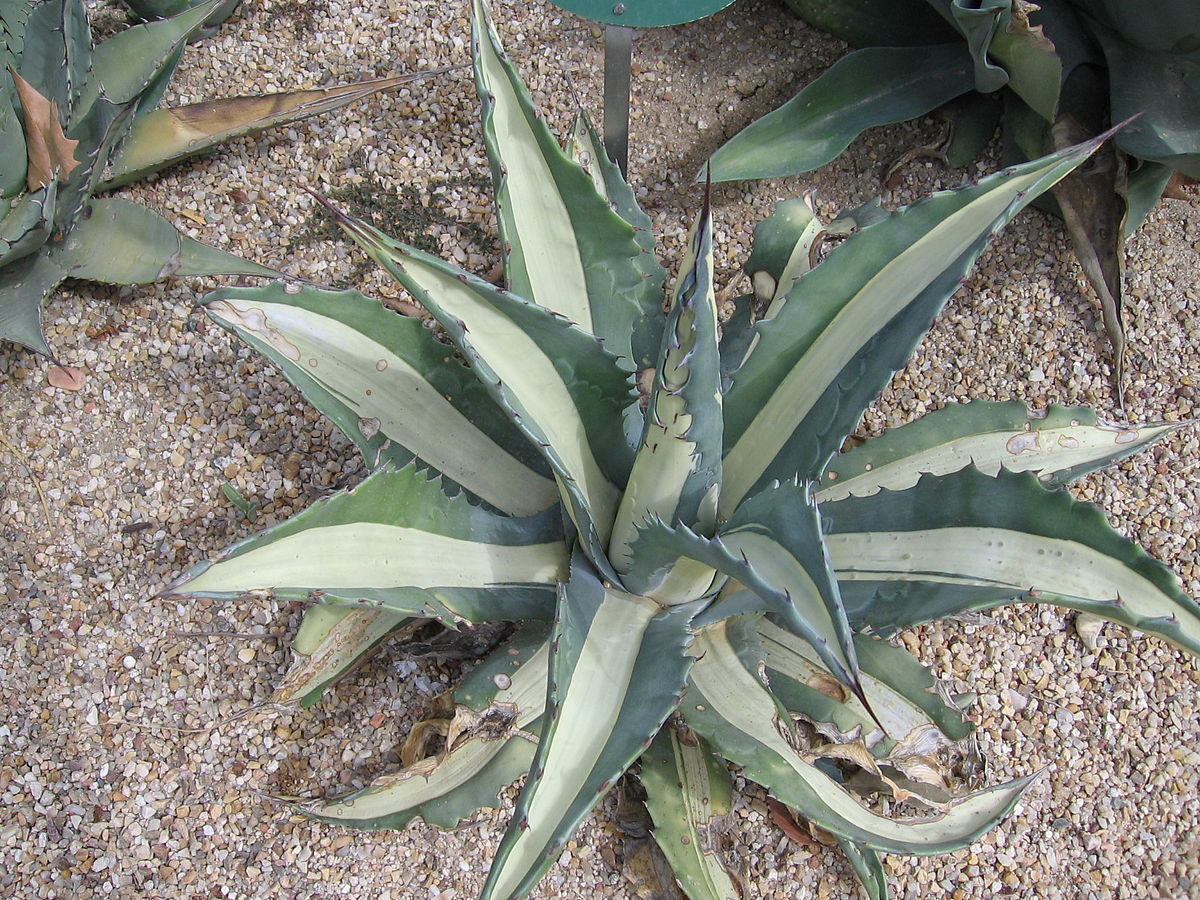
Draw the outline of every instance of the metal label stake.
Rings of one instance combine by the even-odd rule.
[[[630,112],[632,46],[635,29],[617,25],[606,25],[604,35],[603,141],[609,156],[618,165],[623,176],[628,174],[629,116]]]
[[[618,165],[623,176],[627,176],[628,159],[632,48],[635,27],[654,27],[681,24],[706,17],[729,5],[734,0],[614,0],[552,0],[555,4],[576,14],[605,24],[605,52],[603,141],[608,155]]]

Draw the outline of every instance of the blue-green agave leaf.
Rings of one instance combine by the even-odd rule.
[[[1194,54],[1200,51],[1200,22],[1195,15],[1196,11],[1193,0],[1157,0],[1152,9],[1152,14],[1147,14],[1147,8],[1117,0],[1069,0],[1098,22],[1120,34],[1125,41],[1148,50],[1183,55]]]
[[[160,215],[139,204],[119,198],[95,198],[84,207],[83,214],[63,240],[50,245],[49,252],[70,277],[114,284],[147,284],[172,276],[238,274],[274,278],[280,275],[277,271],[187,237]]]
[[[755,342],[756,336],[754,329],[754,314],[757,298],[753,293],[733,298],[734,311],[722,325],[720,345],[722,390],[727,391],[733,374],[739,368]]]
[[[571,156],[591,177],[597,192],[606,199],[612,209],[634,229],[634,238],[642,252],[636,260],[643,277],[637,290],[640,315],[635,317],[630,338],[634,362],[641,368],[652,363],[661,343],[663,325],[660,313],[666,273],[657,256],[656,242],[650,218],[642,209],[619,167],[609,156],[601,138],[586,111],[580,106],[568,149]]]
[[[983,93],[991,93],[1005,86],[1009,81],[1009,76],[1005,69],[988,58],[994,41],[1011,18],[1011,0],[978,0],[974,2],[959,0],[930,0],[931,4],[949,20],[965,39],[973,61],[976,90]]]
[[[837,836],[838,844],[849,861],[869,900],[887,900],[888,894],[886,874],[879,856],[876,851],[865,845],[848,838]]]
[[[75,0],[42,0],[27,5],[30,9],[24,28],[23,47],[16,70],[42,96],[57,106],[62,116],[66,117],[90,69],[92,48],[91,37],[84,4]]]
[[[1126,212],[1122,226],[1122,232],[1126,241],[1139,228],[1151,211],[1159,202],[1174,172],[1169,166],[1146,160],[1132,167],[1127,176],[1125,191]]]
[[[24,132],[16,111],[17,101],[15,87],[7,73],[0,74],[0,198],[11,198],[20,193],[26,186],[27,160],[27,151]]]
[[[1038,7],[1005,0],[928,0],[962,35],[970,51],[974,65],[976,91],[989,94],[1007,85],[1047,122],[1053,122],[1057,114],[1060,86],[1064,78],[1064,66],[1054,43],[1044,33],[1042,27],[1031,23],[1030,16]]]
[[[971,56],[960,43],[915,47],[872,47],[849,53],[780,108],[752,123],[718,150],[711,159],[712,180],[716,182],[795,175],[816,169],[838,156],[853,139],[870,127],[906,121],[924,114],[974,88]]]
[[[121,0],[139,18],[146,21],[170,17],[200,4],[204,0]],[[243,0],[221,0],[198,32],[198,36],[206,36],[214,32],[237,11]]]
[[[48,254],[34,252],[0,269],[0,338],[15,342],[48,356],[53,355],[42,333],[40,312],[42,302],[67,276],[67,272]]]
[[[1063,62],[1054,43],[1044,33],[1042,26],[1030,24],[1030,13],[1038,11],[1036,6],[1016,4],[1011,0],[928,0],[959,32],[971,51],[977,90],[986,94],[1008,86],[1046,121],[1053,122],[1058,111],[1058,91],[1063,81]]]
[[[36,0],[0,0],[0,62],[6,70],[11,66],[15,67],[19,63],[24,46],[26,26],[30,15],[36,7]]]
[[[136,102],[149,85],[166,69],[177,64],[179,48],[203,26],[205,19],[224,0],[207,0],[170,18],[137,25],[119,32],[96,47],[93,55],[91,72],[72,111],[71,122],[75,124],[92,114],[95,103],[105,103],[118,108]]]
[[[956,31],[924,0],[785,0],[788,6],[807,23],[844,41],[853,47],[878,46],[907,46],[949,42],[958,38]]]
[[[1115,141],[1118,148],[1135,157],[1161,163],[1195,178],[1200,178],[1200,47],[1189,53],[1154,52],[1130,43],[1107,29],[1096,27],[1094,32],[1102,45],[1109,70],[1112,121],[1117,122],[1136,117],[1116,134]]]
[[[1029,14],[1037,12],[1033,8],[1002,0],[1008,12],[1001,20],[1002,28],[998,30],[987,51],[1003,66],[1007,76],[1007,86],[1049,123],[1053,121],[1059,110],[1061,84],[1067,74],[1064,63],[1054,42],[1050,40],[1040,25],[1032,25]],[[955,0],[956,7],[966,7],[964,0]]]
[[[49,239],[57,197],[57,179],[35,191],[18,195],[7,207],[0,219],[0,266],[8,265],[40,248]]]

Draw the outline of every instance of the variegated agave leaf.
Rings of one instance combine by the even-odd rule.
[[[884,488],[898,490],[913,487],[923,474],[947,475],[970,465],[992,476],[1002,469],[1014,472],[1033,471],[1045,485],[1059,486],[1135,453],[1189,422],[1157,423],[1137,427],[1102,424],[1090,408],[1052,406],[1042,410],[1027,409],[1022,403],[976,401],[966,404],[952,404],[900,428],[895,428],[834,459],[824,472],[817,498],[824,503],[852,496],[869,496]]]
[[[334,209],[339,225],[435,317],[454,349],[365,296],[284,285],[218,291],[205,300],[208,314],[264,354],[356,443],[373,471],[362,483],[201,563],[170,587],[175,594],[226,598],[263,592],[314,604],[297,639],[304,656],[283,696],[308,701],[387,635],[429,618],[447,624],[523,619],[526,630],[479,665],[448,708],[416,731],[446,737],[444,750],[425,756],[414,739],[403,770],[348,797],[301,804],[315,817],[363,828],[400,827],[414,817],[454,825],[528,773],[480,896],[505,900],[528,893],[602,796],[638,759],[658,840],[692,900],[732,900],[742,888],[718,847],[730,762],[839,840],[873,899],[887,895],[879,852],[942,853],[966,846],[1011,811],[1030,779],[951,797],[934,754],[971,736],[958,706],[914,657],[874,636],[917,622],[1027,596],[1102,615],[1200,652],[1200,610],[1171,575],[1058,487],[1171,432],[1171,424],[1111,431],[1085,410],[1053,408],[1039,417],[1012,403],[954,406],[836,457],[839,448],[998,229],[1095,151],[1092,141],[892,212],[873,207],[858,216],[859,229],[818,262],[823,225],[805,200],[789,203],[758,230],[750,266],[756,293],[719,335],[710,206],[702,204],[664,316],[646,217],[582,117],[564,151],[535,109],[480,0],[475,0],[475,63],[510,285],[503,290]],[[933,816],[893,819],[863,806],[850,789],[856,784],[926,801]],[[806,748],[799,722],[830,743]],[[643,407],[632,387],[635,368],[649,389]],[[834,777],[828,758],[860,775]]]
[[[824,506],[828,547],[850,618],[856,627],[886,634],[906,626],[1021,599],[1085,611],[1157,635],[1194,654],[1200,654],[1200,605],[1182,593],[1176,577],[1139,547],[1111,530],[1097,509],[1060,492],[1045,491],[1031,473],[1015,474],[1002,469],[994,478],[969,467],[947,476],[927,475],[906,491],[883,491],[869,498],[850,498]]]
[[[208,294],[205,309],[211,317],[262,353],[356,444],[372,468],[388,463],[431,468],[476,499],[509,516],[531,516],[556,504],[557,490],[549,468],[468,369],[416,319],[397,317],[377,302],[352,291],[334,292],[278,283],[256,290],[229,288]]]
[[[22,0],[0,4],[0,54],[7,70],[0,77],[0,337],[51,356],[41,328],[41,304],[66,277],[117,284],[145,284],[171,276],[231,274],[273,277],[276,271],[190,239],[157,214],[126,200],[95,196],[233,138],[317,114],[412,80],[407,76],[318,90],[210,101],[177,109],[156,109],[188,41],[218,27],[239,5],[231,0],[176,0],[133,4],[145,21],[93,46],[84,4],[79,0]]]
[[[730,871],[722,845],[723,830],[729,825],[725,818],[730,814],[732,786],[728,768],[708,744],[679,722],[662,729],[640,760],[639,778],[647,794],[647,805],[654,823],[655,837],[671,865],[679,882],[689,897],[716,898],[720,900],[738,900],[743,894],[738,873]]]
[[[565,578],[567,556],[557,507],[531,518],[504,517],[472,505],[463,497],[449,497],[438,483],[412,468],[379,470],[357,487],[324,500],[290,520],[232,546],[215,561],[202,563],[167,589],[170,593],[186,587],[189,595],[225,598],[265,590],[284,600],[314,600],[335,605],[379,608],[402,615],[437,619],[449,624],[551,617],[554,587]]]
[[[969,844],[1010,811],[1032,779],[1022,779],[963,798],[942,816],[924,821],[893,820],[865,809],[824,770],[807,761],[789,732],[790,718],[756,672],[762,660],[753,617],[742,617],[705,628],[698,639],[698,649],[704,653],[693,668],[687,700],[680,709],[688,725],[778,798],[830,832],[877,850],[915,854],[945,853]]]

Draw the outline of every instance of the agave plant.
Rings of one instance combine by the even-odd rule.
[[[404,755],[411,765],[348,797],[300,802],[296,808],[320,819],[365,829],[400,828],[416,816],[447,827],[498,801],[509,784],[528,774],[481,896],[506,899],[529,892],[603,795],[636,764],[663,851],[692,900],[725,900],[737,894],[712,840],[717,818],[730,802],[728,762],[839,840],[874,898],[887,892],[878,852],[934,854],[968,845],[1014,807],[1030,778],[951,798],[926,785],[941,747],[967,738],[970,728],[916,659],[881,638],[909,625],[1020,599],[1085,611],[1156,634],[1193,653],[1200,651],[1200,611],[1171,573],[1057,486],[1164,435],[1173,425],[1105,429],[1084,409],[1054,409],[1033,417],[1014,404],[954,405],[839,456],[843,440],[909,353],[997,228],[1096,149],[1085,143],[875,219],[810,266],[822,226],[803,202],[788,204],[756,229],[753,280],[773,301],[751,326],[746,299],[721,335],[714,297],[712,227],[707,201],[696,222],[665,314],[649,222],[583,117],[562,150],[502,49],[483,0],[474,0],[474,64],[505,252],[505,290],[335,211],[341,226],[430,311],[460,357],[418,320],[399,316],[360,294],[286,284],[217,290],[203,301],[207,313],[267,357],[355,442],[375,471],[360,483],[198,565],[166,589],[169,596],[227,598],[267,595],[311,604],[296,642],[301,654],[277,699],[308,703],[387,636],[433,620],[452,629],[479,622],[520,621],[515,637],[483,659],[431,720],[416,725]],[[896,820],[863,806],[850,791],[851,769],[897,796],[929,799],[936,816]]]
[[[1200,179],[1200,21],[1192,0],[1159,0],[1149,7],[1106,0],[870,0],[786,0],[804,20],[858,47],[779,109],[753,123],[718,150],[711,161],[715,180],[770,177],[808,172],[832,160],[868,127],[910,120],[953,101],[950,138],[936,154],[952,165],[964,166],[980,153],[1002,117],[1007,161],[1027,160],[1126,122],[1111,145],[1055,188],[1041,204],[1064,219],[1082,269],[1098,295],[1114,358],[1114,382],[1121,401],[1125,339],[1122,306],[1123,244],[1167,189],[1172,178]]]
[[[276,276],[273,270],[192,240],[152,211],[125,199],[95,196],[232,139],[329,110],[408,80],[412,75],[323,89],[215,100],[176,108],[157,108],[179,61],[186,42],[233,11],[227,0],[185,3],[178,14],[123,30],[94,47],[83,0],[0,0],[0,60],[8,70],[0,79],[0,337],[50,356],[41,325],[41,304],[66,277],[118,284],[144,284],[173,275],[238,274]]]
[[[121,0],[122,4],[127,7],[141,21],[150,21],[169,17],[202,4],[205,0]],[[235,14],[241,4],[241,0],[224,0],[211,11],[208,21],[211,25],[218,26]]]

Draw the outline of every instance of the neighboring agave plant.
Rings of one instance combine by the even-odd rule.
[[[206,0],[121,0],[128,8],[139,21],[151,21],[171,17],[201,4]],[[223,23],[236,13],[241,4],[241,0],[223,0],[212,11],[205,21],[189,41],[214,34]]]
[[[714,847],[715,820],[729,805],[728,759],[782,802],[837,837],[873,898],[887,893],[879,852],[933,854],[965,847],[1013,809],[1030,777],[952,799],[922,782],[937,779],[939,749],[968,737],[970,728],[914,657],[880,638],[906,626],[1020,599],[1078,609],[1158,635],[1192,653],[1200,652],[1200,611],[1171,573],[1057,486],[1162,436],[1174,425],[1105,429],[1085,410],[1056,408],[1034,417],[1017,404],[954,405],[839,456],[838,450],[996,231],[1097,147],[1087,143],[875,218],[810,267],[821,228],[804,202],[788,204],[758,227],[752,269],[772,304],[751,327],[744,299],[721,340],[713,284],[712,228],[707,201],[694,227],[665,317],[649,221],[582,117],[563,151],[502,50],[483,0],[475,0],[474,59],[510,289],[499,288],[337,212],[342,228],[426,306],[467,364],[418,320],[399,316],[360,294],[288,285],[219,289],[204,300],[207,313],[274,362],[359,448],[376,470],[362,482],[196,566],[167,589],[168,596],[230,598],[252,594],[311,604],[296,643],[302,655],[276,699],[307,703],[389,635],[432,620],[451,628],[480,622],[521,621],[515,636],[484,659],[404,748],[409,766],[348,797],[297,804],[307,815],[364,829],[401,828],[415,816],[449,827],[488,805],[528,772],[481,896],[506,899],[529,892],[597,801],[636,763],[661,846],[691,900],[727,900],[737,892]],[[862,806],[848,788],[851,769],[897,797],[928,798],[938,814],[925,820],[893,819]],[[645,370],[648,397],[633,390],[633,367]],[[422,754],[435,732],[445,748]]]
[[[1028,160],[1104,131],[1112,124],[1130,120],[1113,141],[1080,170],[1058,184],[1044,203],[1063,217],[1083,270],[1098,295],[1114,357],[1114,382],[1121,401],[1125,333],[1122,311],[1123,244],[1167,189],[1171,178],[1200,179],[1200,20],[1194,0],[1160,0],[1148,6],[1109,0],[852,0],[786,0],[803,19],[857,47],[785,105],[747,127],[714,154],[711,167],[715,181],[771,177],[809,172],[832,160],[868,127],[910,120],[955,100],[951,139],[940,155],[952,165],[964,166],[980,153],[1003,115],[1005,154],[1008,162]]]
[[[329,110],[408,80],[409,76],[315,90],[215,100],[176,108],[157,108],[188,40],[233,11],[227,0],[177,4],[188,7],[174,16],[125,29],[94,47],[83,0],[0,0],[0,61],[8,71],[0,76],[0,337],[50,356],[41,325],[41,304],[66,277],[118,284],[145,284],[173,275],[237,274],[275,276],[277,272],[185,237],[158,214],[128,200],[94,196],[234,138]]]

